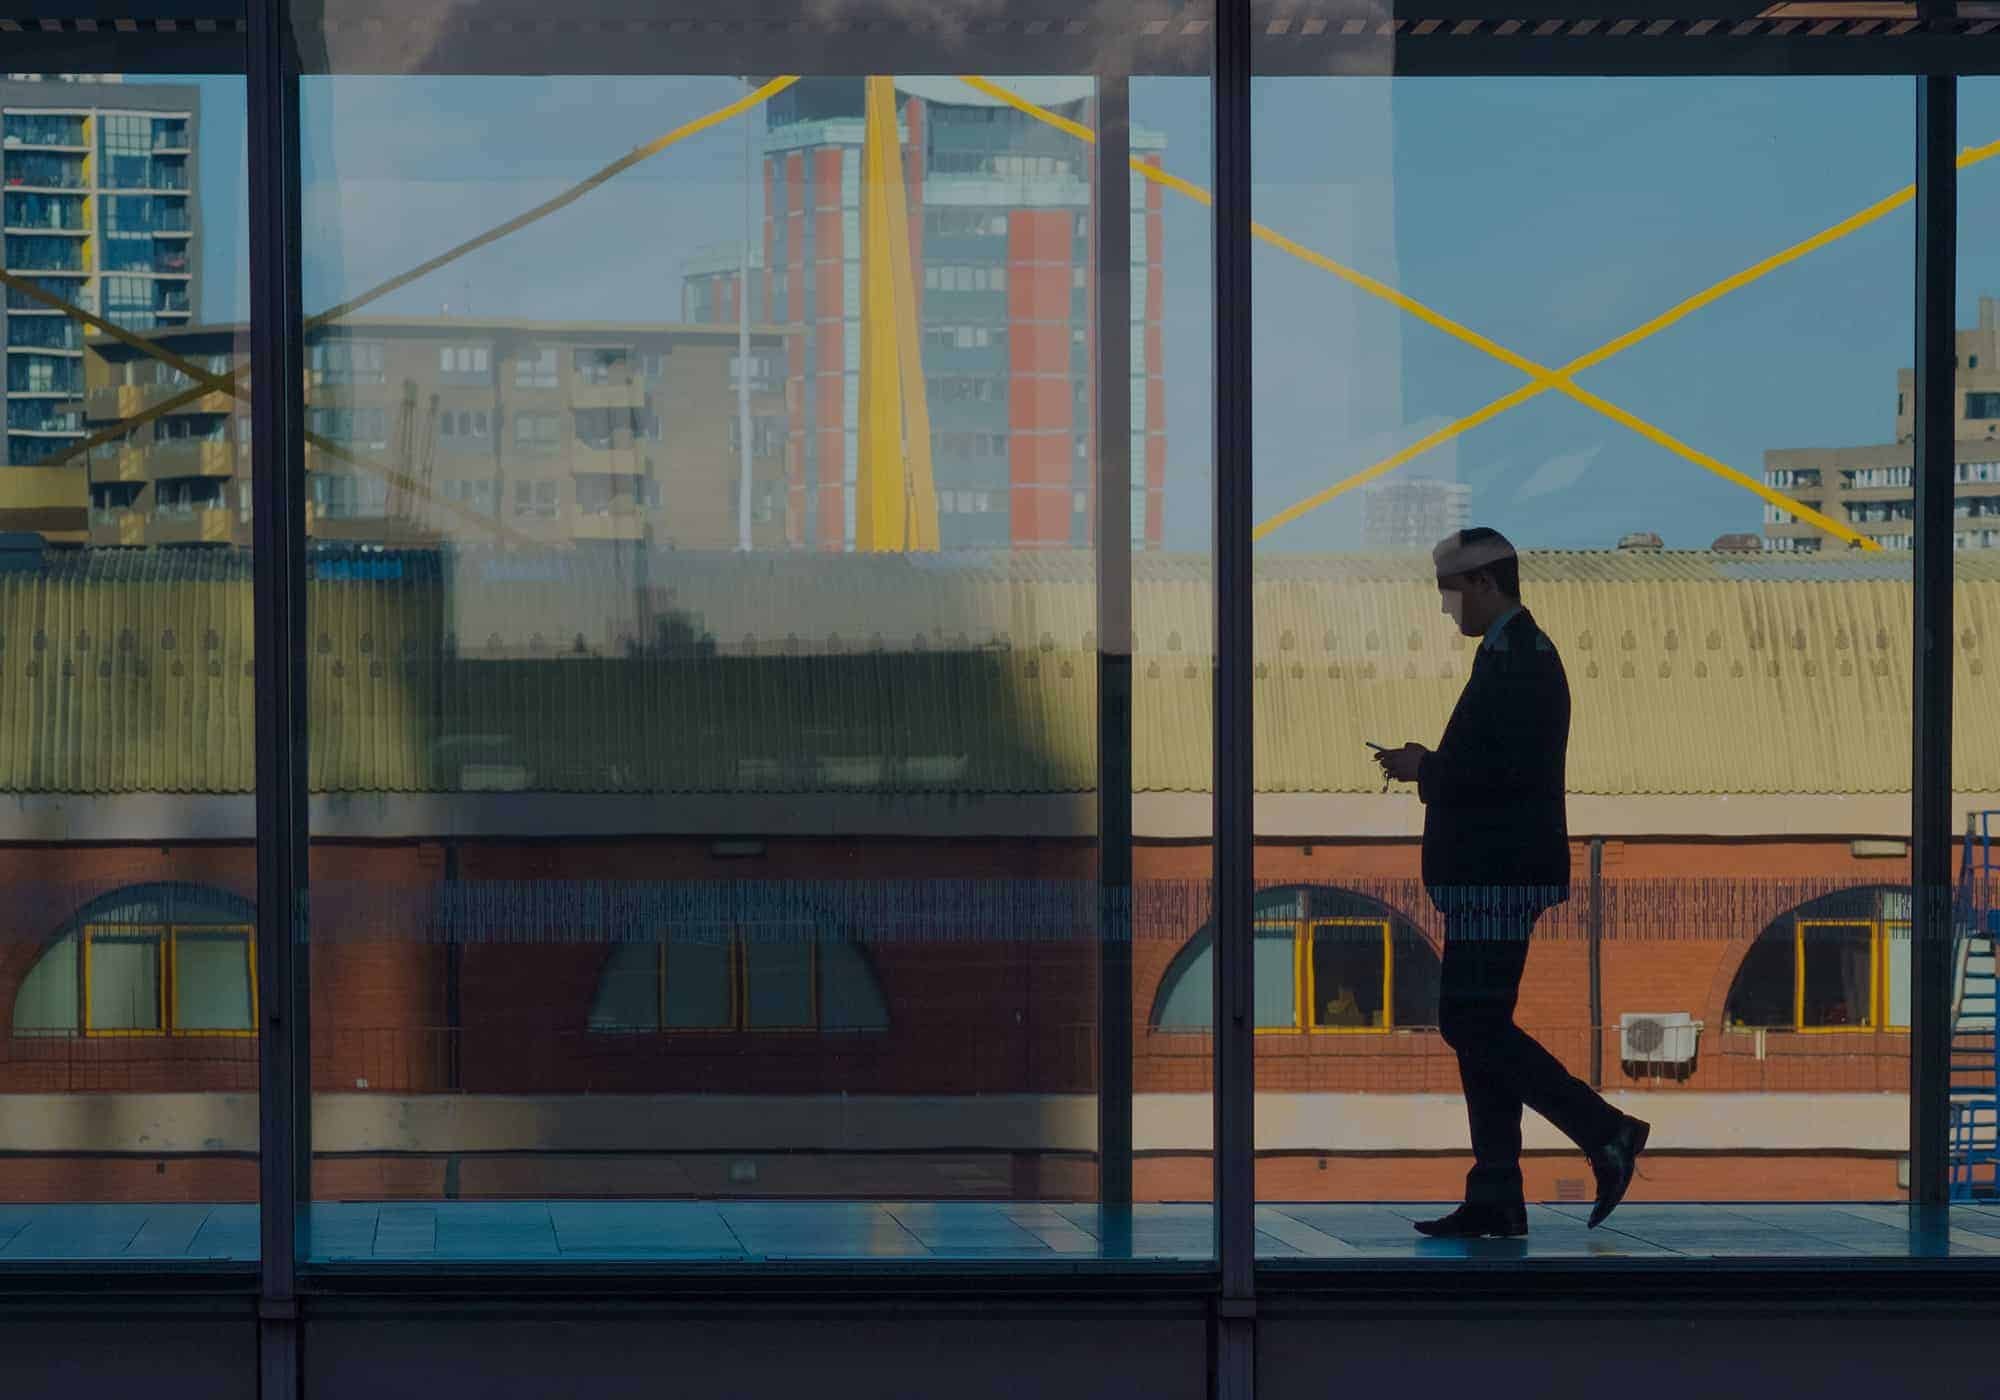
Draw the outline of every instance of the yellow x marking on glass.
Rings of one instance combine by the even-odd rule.
[[[1865,549],[1879,549],[1877,542],[1785,495],[1576,384],[1573,377],[1620,354],[1724,296],[1873,223],[1913,200],[1914,184],[1684,300],[1623,335],[1552,371],[1383,283],[1253,221],[1250,231],[1261,241],[1324,270],[1528,376],[1528,384],[1427,435],[1386,458],[1298,502],[1255,526],[1252,538],[1259,539],[1353,489],[1389,473],[1426,452],[1550,390],[1558,391],[1678,456],[1758,495],[1769,503]],[[1082,140],[1095,143],[1094,131],[1033,104],[985,78],[962,75],[960,80],[979,91]],[[1135,157],[1129,161],[1134,173],[1204,204],[1212,204],[1211,193]],[[1956,162],[1961,170],[2000,155],[2000,141],[1963,151]]]

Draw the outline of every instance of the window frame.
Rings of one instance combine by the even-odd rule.
[[[170,1013],[169,1034],[197,1038],[255,1038],[257,1031],[259,1009],[254,926],[246,924],[223,924],[205,925],[183,924],[170,926],[165,960],[167,965],[168,1002]],[[248,1028],[207,1027],[183,1028],[180,1024],[180,986],[179,941],[184,933],[212,937],[225,934],[239,937],[242,946],[249,996]]]
[[[1881,994],[1880,966],[1884,955],[1881,919],[1848,918],[1793,919],[1794,967],[1794,1029],[1803,1034],[1875,1033],[1879,1024],[1878,1005]],[[1867,1020],[1857,1025],[1807,1025],[1805,1021],[1806,957],[1806,929],[1820,927],[1867,928],[1870,941],[1868,962],[1869,978],[1866,1011]]]
[[[164,950],[170,938],[170,926],[165,924],[110,924],[86,923],[79,928],[78,954],[80,961],[78,988],[79,1002],[77,1035],[82,1038],[116,1039],[167,1038],[172,1031]],[[96,939],[103,935],[115,935],[127,938],[149,934],[154,955],[158,1028],[115,1027],[97,1028],[91,1024],[91,950]]]
[[[841,1027],[829,1030],[824,1024],[825,1008],[821,984],[822,974],[821,937],[815,936],[806,940],[808,951],[807,983],[810,1021],[787,1025],[752,1025],[749,1018],[750,972],[746,937],[741,929],[732,927],[727,938],[729,979],[726,1022],[697,1026],[667,1024],[667,997],[670,939],[663,937],[654,942],[653,993],[653,1025],[634,1026],[590,1026],[586,1017],[587,1034],[599,1036],[631,1036],[778,1035],[782,1036],[884,1034],[890,1030],[886,994],[883,999],[884,1021],[880,1026]]]
[[[1396,1029],[1394,1014],[1394,966],[1392,921],[1387,918],[1343,916],[1308,919],[1299,943],[1298,962],[1302,969],[1297,982],[1304,1012],[1300,1023],[1309,1034],[1372,1035],[1388,1034]],[[1316,1020],[1317,997],[1312,952],[1314,934],[1327,927],[1376,927],[1380,929],[1381,985],[1381,1024],[1369,1026],[1320,1026]]]
[[[257,1033],[258,1005],[254,925],[246,923],[158,923],[136,924],[87,922],[78,928],[77,955],[79,962],[77,1021],[77,1037],[115,1039],[188,1037],[203,1038],[253,1038]],[[242,946],[250,1007],[247,1028],[209,1027],[185,1028],[180,1025],[180,982],[179,941],[183,934],[213,937],[222,933],[236,938]],[[160,1026],[156,1028],[94,1026],[91,1021],[91,949],[100,936],[130,937],[145,935],[153,945]]]

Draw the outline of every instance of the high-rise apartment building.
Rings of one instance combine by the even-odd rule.
[[[1091,375],[1095,331],[1092,147],[953,78],[897,78],[896,104],[912,245],[941,548],[1084,547],[1092,538],[1096,450]],[[786,346],[787,542],[795,548],[842,551],[856,545],[862,321],[864,85],[860,78],[807,78],[771,99],[764,114],[762,247],[753,249],[750,317],[803,328]],[[1135,547],[1159,548],[1164,526],[1165,434],[1162,351],[1161,194],[1156,183],[1134,178],[1130,197],[1132,534]],[[741,253],[725,246],[684,264],[684,315],[689,321],[735,323]],[[1064,118],[1088,125],[1094,119],[1089,79],[1010,79],[1012,91]],[[1157,160],[1164,138],[1134,125],[1130,144],[1142,159]]]
[[[199,94],[191,85],[44,82],[0,79],[0,205],[4,205],[4,271],[123,327],[142,330],[190,323],[198,298],[200,222],[196,189]],[[31,467],[61,452],[84,435],[84,325],[20,288],[9,286],[0,315],[6,358],[4,464]]]
[[[1470,487],[1462,483],[1425,477],[1392,478],[1364,490],[1363,547],[1383,551],[1429,550],[1444,536],[1467,527],[1469,520]]]
[[[1914,371],[1906,368],[1898,373],[1894,443],[1858,447],[1772,450],[1765,454],[1765,483],[1836,520],[1856,525],[1861,533],[1890,549],[1910,549],[1913,524]],[[2000,549],[2000,301],[1982,296],[1977,328],[1957,331],[1954,428],[1955,434],[1954,546],[1958,549]],[[1764,546],[1768,551],[1803,552],[1843,547],[1817,527],[1778,507],[1767,505],[1764,511]]]

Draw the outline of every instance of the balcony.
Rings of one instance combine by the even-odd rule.
[[[605,383],[588,382],[579,377],[573,381],[571,391],[571,405],[578,410],[601,409],[636,409],[644,406],[644,386],[633,379]]]
[[[94,483],[127,482],[142,482],[148,479],[146,468],[147,453],[145,449],[127,446],[114,450],[93,450],[89,456],[88,471],[89,479]]]
[[[224,439],[170,439],[156,442],[144,452],[147,476],[154,481],[190,477],[227,477],[235,475],[236,465],[232,444]]]
[[[160,507],[148,522],[145,534],[145,543],[155,545],[228,544],[233,539],[234,512],[223,506],[202,506],[198,507]]]
[[[115,509],[93,509],[90,514],[89,544],[94,547],[140,547],[147,543],[146,519],[144,515],[128,508]]]
[[[157,385],[119,385],[91,390],[86,398],[86,416],[92,423],[110,423],[124,420],[141,412],[161,397],[164,391]]]
[[[92,390],[86,398],[86,414],[91,422],[102,424],[122,421],[142,412],[167,398],[185,393],[195,387],[191,384],[144,384],[111,386]],[[190,414],[227,414],[236,410],[240,401],[231,393],[219,390],[206,392],[170,410],[170,416]]]
[[[622,503],[608,511],[586,514],[580,512],[573,514],[571,534],[576,541],[619,542],[639,542],[645,538],[646,522],[635,506]]]

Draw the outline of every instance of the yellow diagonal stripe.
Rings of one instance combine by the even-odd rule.
[[[1570,377],[1622,353],[1713,302],[1886,216],[1915,197],[1910,185],[1826,229],[1719,282],[1599,348],[1552,372],[1375,279],[1310,249],[1260,223],[1251,223],[1253,236],[1338,277],[1529,376],[1532,383],[1299,502],[1255,527],[1252,538],[1259,539],[1340,495],[1381,476],[1435,447],[1553,388],[1688,461],[1745,488],[1785,510],[1865,549],[1880,548],[1874,541],[1704,453],[1608,401],[1575,387]],[[985,78],[962,75],[960,80],[1010,106],[1093,144],[1094,131],[1043,109]],[[1136,173],[1206,205],[1213,202],[1208,192],[1135,157],[1129,162]],[[2000,141],[1964,150],[1956,160],[1961,170],[2000,154]]]

